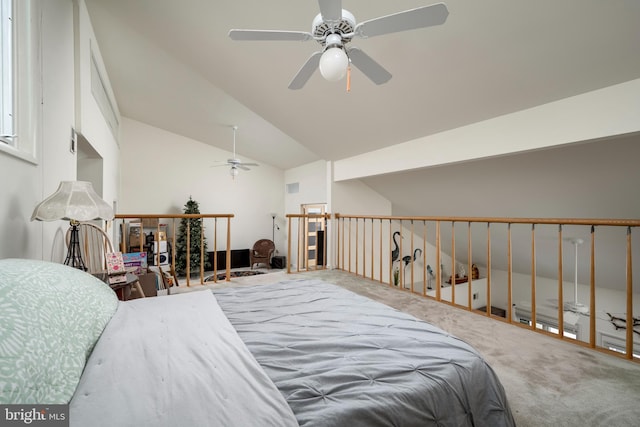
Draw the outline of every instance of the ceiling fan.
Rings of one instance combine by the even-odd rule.
[[[239,174],[239,169],[248,171],[251,169],[247,166],[260,166],[256,163],[246,163],[242,161],[236,157],[236,132],[238,128],[237,126],[232,126],[233,132],[233,157],[227,160],[225,164],[230,166],[230,173],[233,179]],[[217,166],[224,166],[222,165],[214,165]]]
[[[229,31],[229,36],[232,40],[243,41],[302,41],[315,40],[322,46],[321,50],[313,53],[290,82],[289,89],[301,89],[318,68],[325,79],[329,81],[339,81],[346,75],[350,62],[366,75],[370,80],[379,85],[388,81],[392,76],[387,70],[356,46],[348,48],[345,46],[355,37],[367,38],[392,33],[444,24],[449,13],[445,3],[440,3],[408,10],[372,19],[356,24],[354,15],[346,10],[342,9],[342,0],[318,0],[320,12],[313,20],[311,32],[270,30],[255,30],[233,29]]]

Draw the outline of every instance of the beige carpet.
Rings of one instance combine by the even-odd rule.
[[[280,272],[240,278],[213,285],[217,287],[236,286],[266,283],[297,278],[318,278],[379,301],[429,322],[466,341],[481,353],[497,373],[506,391],[517,425],[523,427],[558,426],[640,426],[640,364],[631,362],[593,350],[584,348],[476,314],[433,301],[337,270],[325,270],[290,275]],[[194,286],[188,289],[180,286],[179,291],[196,290],[206,288],[202,286]]]

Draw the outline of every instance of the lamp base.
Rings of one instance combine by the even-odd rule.
[[[76,221],[71,221],[71,232],[68,252],[64,264],[79,269],[83,271],[88,271],[82,259],[81,254],[79,242],[79,231],[77,225],[80,224]]]
[[[574,313],[588,314],[589,312],[589,308],[585,305],[578,302],[568,302],[564,304],[564,310],[569,311],[576,312]]]

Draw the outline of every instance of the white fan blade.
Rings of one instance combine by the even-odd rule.
[[[239,163],[238,165],[249,166],[256,167],[260,165],[256,163],[247,163],[241,162],[243,163]]]
[[[309,32],[291,31],[267,30],[253,30],[233,29],[229,31],[229,36],[232,40],[241,41],[305,41],[313,39],[313,37]]]
[[[348,55],[353,65],[357,67],[361,71],[371,80],[378,85],[385,83],[393,76],[384,68],[359,48],[354,47],[349,49],[348,50]]]
[[[335,23],[337,24],[342,18],[342,0],[318,0],[320,10],[323,21],[328,24]]]
[[[310,78],[318,67],[320,59],[322,52],[318,51],[312,54],[305,63],[300,69],[296,75],[289,84],[288,88],[293,90],[297,90],[302,88]]]
[[[415,29],[433,26],[443,24],[446,20],[449,13],[445,3],[438,3],[385,16],[365,21],[357,25],[354,31],[357,35],[364,38]]]
[[[236,165],[235,166],[235,167],[242,170],[249,171],[250,169],[243,164],[238,164]]]

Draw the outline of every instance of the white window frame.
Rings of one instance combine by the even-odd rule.
[[[622,339],[613,335],[602,333],[600,334],[601,347],[622,354],[626,354],[626,338]],[[638,343],[634,340],[632,349],[633,359],[640,359],[640,350],[638,350]]]
[[[0,26],[2,33],[2,90],[1,97],[2,107],[0,113],[2,122],[0,126],[0,153],[5,153],[34,164],[38,163],[38,150],[42,124],[42,105],[41,34],[42,22],[41,6],[39,0],[0,0],[4,19],[11,5],[11,21],[9,26],[5,20]]]
[[[0,63],[0,142],[13,146],[14,145],[12,140],[14,132],[13,114],[14,98],[14,87],[13,80],[14,68],[13,51],[14,53],[13,32],[13,9],[12,0],[0,0],[0,49],[1,47]]]

